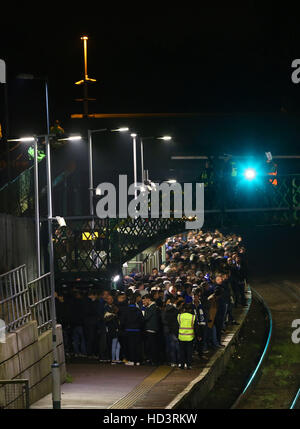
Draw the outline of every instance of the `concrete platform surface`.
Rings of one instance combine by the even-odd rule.
[[[61,408],[78,409],[85,408],[90,409],[94,408],[101,409],[106,409],[110,407],[121,398],[130,392],[148,376],[153,372],[154,368],[149,366],[131,367],[123,365],[116,365],[93,363],[76,364],[67,364],[67,372],[72,378],[72,383],[64,383],[61,387]],[[52,395],[49,394],[31,406],[30,409],[47,409],[52,408]]]

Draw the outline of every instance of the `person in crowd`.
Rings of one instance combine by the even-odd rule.
[[[159,319],[159,315],[153,294],[148,294],[143,297],[143,304],[145,308],[145,312],[144,316],[145,322],[144,328],[145,332],[145,349],[146,357],[149,363],[155,367],[158,363],[158,343]]]
[[[234,261],[235,259],[235,263],[233,268],[232,269],[232,278],[234,286],[236,293],[236,305],[241,304],[241,306],[247,306],[247,303],[245,295],[245,287],[246,273],[240,256],[235,256]]]
[[[75,357],[87,357],[86,342],[84,332],[84,307],[83,294],[79,290],[75,290],[74,295],[71,299],[70,306],[70,323],[72,335],[72,340],[73,350]]]
[[[111,303],[112,297],[108,290],[103,290],[98,294],[97,299],[98,306],[97,307],[97,350],[99,358],[99,362],[106,363],[110,361],[110,346],[108,343],[107,327],[104,319],[104,315],[106,311],[107,301],[108,299]]]
[[[70,312],[70,308],[69,303],[66,298],[63,292],[61,291],[55,293],[55,299],[56,313],[57,323],[61,324],[63,337],[64,347],[66,357],[69,357],[71,350],[71,345]]]
[[[137,304],[137,295],[134,294],[129,297],[129,303],[126,309],[122,314],[120,321],[121,328],[125,334],[126,350],[126,354],[127,362],[124,364],[131,366],[135,365],[139,366],[142,360],[142,333],[144,325],[144,319],[141,311],[136,304]]]
[[[191,369],[192,367],[193,341],[195,337],[195,333],[194,326],[196,317],[194,313],[192,303],[183,305],[181,312],[177,317],[179,327],[179,331],[178,335],[180,351],[180,361],[181,359],[180,368],[183,369]]]
[[[106,328],[107,336],[107,341],[109,350],[111,350],[110,356],[111,360],[111,364],[121,363],[120,356],[120,350],[121,346],[118,338],[120,329],[120,322],[118,316],[118,307],[114,304],[114,300],[112,295],[108,295],[106,299],[106,303],[104,307],[104,320]]]
[[[184,290],[181,295],[182,295],[186,304],[192,303],[193,299],[192,294],[192,284],[190,282],[186,282],[184,285]]]
[[[229,286],[224,277],[222,274],[218,273],[215,278],[216,289],[219,288],[220,292],[220,296],[219,296],[215,318],[216,336],[218,344],[221,345],[221,338],[222,332],[225,328],[225,319],[227,312],[230,296]]]
[[[178,310],[176,305],[177,301],[177,297],[171,296],[167,300],[165,310],[162,314],[162,316],[164,331],[166,347],[166,351],[167,357],[171,367],[175,367],[180,364],[180,353],[178,335],[178,331],[179,327],[177,319],[178,314]]]
[[[97,296],[95,291],[91,289],[88,293],[88,295],[84,302],[83,317],[84,330],[85,334],[86,342],[87,354],[89,358],[96,358],[98,354],[97,332],[99,315],[99,303],[97,299]]]

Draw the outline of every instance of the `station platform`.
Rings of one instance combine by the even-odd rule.
[[[229,349],[242,325],[248,311],[249,306],[235,310],[235,317],[239,324],[231,326],[226,333],[222,341],[225,347],[214,352],[212,351],[200,358],[197,354],[193,358],[193,366],[191,370],[184,370],[165,365],[156,367],[144,365],[138,366],[126,366],[122,364],[115,365],[99,363],[95,361],[76,362],[67,364],[67,372],[69,380],[61,386],[61,408],[70,409],[175,409],[182,404],[182,400],[188,398],[190,391],[203,380],[216,366]],[[30,406],[31,409],[52,409],[52,395],[50,394]],[[251,301],[249,293],[248,301],[249,305]]]

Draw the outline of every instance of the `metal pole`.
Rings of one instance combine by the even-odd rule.
[[[90,215],[93,216],[94,216],[93,197],[93,191],[94,193],[93,187],[94,189],[93,182],[93,160],[92,141],[92,130],[88,130],[88,142],[89,162],[89,185],[90,209]]]
[[[57,344],[56,321],[55,292],[54,263],[53,235],[52,228],[52,191],[51,170],[51,166],[49,136],[47,135],[45,136],[46,144],[47,178],[47,191],[48,213],[48,223],[49,245],[50,278],[51,298],[51,308],[52,330],[52,340],[53,358],[53,362],[51,366],[52,370],[52,399],[53,409],[61,409],[61,397],[60,374],[60,370],[58,360]]]
[[[39,190],[38,167],[38,141],[36,137],[34,140],[34,176],[35,198],[35,219],[36,235],[37,265],[37,269],[38,279],[41,275],[41,269],[40,246],[40,227],[39,204]]]
[[[144,154],[143,145],[143,141],[141,138],[140,142],[141,148],[141,172],[142,182],[143,184],[145,180],[144,173]]]
[[[136,137],[133,137],[133,151],[134,169],[134,183],[135,189],[134,196],[135,194],[135,199],[137,199],[137,188],[136,190],[137,182],[137,167],[136,150]]]
[[[46,109],[47,125],[47,133],[49,136],[50,132],[50,127],[49,112],[49,108],[48,91],[48,81],[49,80],[45,79],[45,87],[46,103]]]

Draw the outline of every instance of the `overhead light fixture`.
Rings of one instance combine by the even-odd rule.
[[[177,183],[177,180],[175,179],[170,179],[166,181],[168,182],[167,183],[173,184],[171,183]]]
[[[165,141],[169,141],[173,139],[172,138],[171,136],[163,136],[161,137],[157,138],[163,140]]]
[[[117,132],[124,132],[129,131],[129,128],[127,127],[123,127],[116,129],[110,131]]]
[[[136,137],[138,135],[134,133],[133,134],[132,132],[131,137]]]
[[[18,142],[16,141],[25,142],[31,142],[35,141],[35,138],[33,137],[22,137],[24,138],[14,139],[10,139],[6,141],[11,142]]]
[[[65,219],[63,217],[57,216],[56,215],[56,219],[60,227],[65,227],[66,225]]]
[[[57,140],[59,141],[77,141],[82,140],[82,137],[77,135],[76,136],[72,136],[60,139]]]

